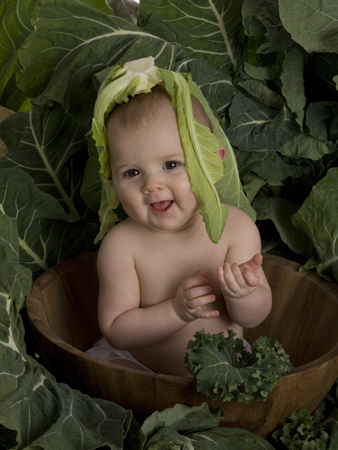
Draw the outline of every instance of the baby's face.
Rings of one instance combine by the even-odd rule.
[[[107,125],[108,144],[110,149],[113,183],[121,203],[129,217],[153,230],[163,232],[174,232],[183,229],[200,217],[198,212],[199,206],[195,196],[191,191],[191,187],[188,175],[184,167],[185,163],[184,156],[176,120],[176,115],[169,104],[165,115],[160,113],[158,118],[152,119],[144,118],[140,124],[127,128],[119,125],[109,118]]]

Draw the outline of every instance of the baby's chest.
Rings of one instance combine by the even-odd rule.
[[[215,246],[212,248],[208,247],[199,247],[192,250],[179,251],[174,249],[154,249],[150,250],[140,259],[136,261],[136,268],[139,278],[140,288],[141,306],[148,306],[175,296],[179,287],[187,279],[196,276],[201,269],[208,269],[208,284],[212,287],[213,293],[217,296],[219,293],[219,284],[217,278],[217,267],[224,263],[225,253],[222,249]]]

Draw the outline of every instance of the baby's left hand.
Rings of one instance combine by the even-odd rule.
[[[262,254],[255,254],[252,259],[239,265],[235,263],[230,266],[230,264],[226,262],[223,267],[217,267],[217,274],[223,294],[226,297],[238,298],[247,296],[256,290],[260,283],[260,279],[258,271],[262,264]]]

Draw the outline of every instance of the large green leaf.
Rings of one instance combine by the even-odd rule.
[[[222,450],[226,449],[231,450],[273,450],[273,447],[265,440],[243,429],[231,428],[218,428],[219,417],[224,414],[220,409],[211,414],[206,403],[202,403],[200,406],[189,408],[183,405],[178,404],[173,407],[160,412],[156,412],[146,419],[140,430],[141,440],[141,444],[140,449],[149,450],[179,449],[186,450],[214,450],[218,449]]]
[[[238,82],[237,85],[244,89],[252,98],[256,98],[260,103],[270,108],[273,108],[278,110],[282,109],[285,103],[285,99],[281,95],[274,91],[268,88],[265,83],[255,79],[250,79]],[[251,66],[246,63],[246,70]]]
[[[290,110],[296,114],[296,120],[302,130],[305,112],[304,110],[306,103],[304,80],[304,54],[299,48],[295,48],[288,53],[285,58],[281,75],[282,89],[282,93],[286,99]]]
[[[337,52],[338,16],[338,7],[334,0],[325,1],[315,0],[279,0],[280,17],[285,28],[296,42],[304,47],[309,53],[314,52]]]
[[[255,37],[260,36],[264,36],[264,38],[259,44],[258,53],[269,53],[289,47],[293,44],[293,42],[289,34],[282,25],[279,15],[279,0],[244,0],[242,9],[243,19],[243,23],[247,35]]]
[[[139,14],[141,20],[146,24],[145,29],[151,33],[164,39],[173,44],[178,44],[193,56],[206,59],[210,65],[227,73],[238,70],[241,58],[241,48],[239,44],[239,34],[241,30],[241,12],[242,0],[199,0],[199,2],[183,2],[179,0],[174,0],[169,3],[163,0],[141,0]]]
[[[132,44],[142,39],[146,39],[149,48],[155,45],[158,52],[158,42],[163,40],[142,30],[136,26],[120,18],[107,15],[76,0],[46,0],[40,10],[35,23],[36,33],[30,36],[27,47],[19,52],[20,60],[24,70],[18,74],[18,85],[25,92],[27,96],[35,98],[34,102],[38,104],[50,103],[51,99],[62,104],[66,110],[71,109],[73,113],[89,126],[93,106],[96,96],[91,77],[96,73],[116,63]],[[169,43],[163,45],[170,47]]]
[[[326,142],[311,135],[309,131],[307,130],[296,135],[279,150],[285,156],[291,157],[296,159],[307,158],[314,160],[319,160],[325,155],[333,153],[336,151],[335,145],[331,142]],[[316,123],[317,127],[320,125],[319,121]]]
[[[132,44],[119,60],[118,59],[117,65],[123,66],[127,62],[142,58],[145,58],[151,56],[154,58],[156,66],[168,70],[174,70],[176,60],[180,60],[188,55],[184,50],[177,46],[169,44],[165,41],[148,36],[149,37],[143,37]],[[97,77],[98,73],[94,75]]]
[[[114,12],[114,15],[118,16],[135,24],[137,24],[138,12],[139,3],[133,0],[107,0],[107,2]]]
[[[190,408],[184,405],[177,404],[172,408],[168,408],[162,411],[156,411],[145,420],[140,429],[141,443],[141,450],[143,447],[145,442],[148,440],[158,431],[159,427],[171,427],[178,431],[183,431],[184,433],[195,432],[205,430],[212,428],[218,427],[220,417],[223,415],[222,410],[218,410],[213,413],[210,412],[207,403],[203,403],[199,406]]]
[[[330,168],[326,176],[313,188],[311,193],[292,220],[294,225],[300,228],[307,234],[313,245],[315,253],[309,261],[305,264],[304,268],[309,268],[316,267],[319,274],[330,279],[338,280],[338,234],[337,223],[338,201],[337,185],[338,185],[338,168]]]
[[[279,110],[269,107],[250,98],[242,93],[238,93],[235,97],[229,110],[231,122],[229,129],[227,131],[227,135],[232,144],[235,146],[248,151],[257,150],[277,150],[291,139],[294,135],[298,134],[299,129],[294,119],[293,115],[286,106]]]
[[[37,107],[32,107],[29,113],[16,113],[0,124],[0,131],[1,137],[7,147],[8,152],[0,161],[0,168],[18,167],[32,176],[38,188],[56,198],[67,212],[78,218],[85,216],[86,212],[86,207],[80,195],[80,189],[82,182],[84,169],[87,157],[87,142],[85,135],[87,128],[74,120],[66,114],[60,105],[57,104],[42,114]]]
[[[273,151],[259,152],[237,151],[236,155],[240,172],[240,176],[243,177],[249,173],[252,172],[259,176],[271,184],[278,184],[289,177],[298,177],[305,171],[302,167],[296,164],[287,164],[278,153]]]
[[[303,230],[297,228],[292,224],[291,217],[298,212],[299,206],[285,199],[281,198],[265,197],[267,198],[257,198],[254,203],[254,205],[257,215],[258,220],[265,220],[269,219],[273,221],[278,231],[283,242],[285,242],[291,250],[308,258],[312,253],[312,244],[310,240]]]
[[[311,135],[320,140],[328,144],[332,137],[332,131],[334,132],[336,118],[338,117],[338,102],[318,102],[316,103],[311,103],[308,107],[306,113],[306,123],[309,128]]]
[[[41,3],[37,0],[3,0],[1,4],[0,17],[0,39],[1,43],[0,48],[0,100],[2,105],[10,109],[17,111],[26,100],[26,96],[18,88],[15,83],[15,75],[21,67],[18,57],[18,50],[24,46],[28,37],[33,31],[33,27],[31,21],[35,16],[37,4]]]
[[[93,399],[63,384],[56,384],[54,377],[50,374],[31,357],[27,355],[24,342],[24,329],[19,312],[31,287],[31,272],[19,264],[20,239],[17,228],[18,219],[9,217],[0,213],[0,227],[1,231],[0,246],[1,261],[0,284],[0,371],[1,375],[0,394],[0,424],[7,428],[9,441],[13,441],[14,434],[8,430],[15,430],[17,443],[12,449],[32,448],[49,450],[72,449],[93,450],[106,445],[113,450],[123,450],[123,441],[131,423],[131,413],[113,403],[99,399]]]
[[[74,222],[69,222],[63,209],[53,197],[36,189],[33,179],[26,173],[18,169],[0,169],[0,212],[17,220],[19,245],[20,245],[20,263],[26,266],[35,274],[45,270],[63,260],[93,249],[94,238],[97,231],[97,225],[89,224],[82,220]]]

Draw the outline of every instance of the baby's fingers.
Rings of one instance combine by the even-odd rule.
[[[243,276],[247,284],[251,287],[256,287],[259,283],[260,281],[258,276],[256,272],[253,272],[249,269],[244,269],[243,272]]]
[[[218,267],[217,272],[220,283],[223,288],[226,288],[231,291],[236,290],[237,287],[238,289],[238,282],[237,282],[234,274],[232,268],[229,263],[225,263],[223,267]]]
[[[187,299],[192,301],[195,299],[197,299],[205,296],[211,293],[212,289],[209,285],[206,285],[202,286],[198,286],[188,289],[185,294]]]
[[[217,310],[207,310],[200,308],[202,309],[197,310],[196,316],[199,318],[203,318],[208,319],[216,317],[220,316],[219,315],[219,311]]]
[[[188,278],[182,283],[182,287],[183,291],[187,291],[195,287],[206,285],[208,283],[207,274],[207,270],[205,269],[201,269],[196,276]]]
[[[247,262],[240,265],[240,267],[245,268],[247,267],[251,269],[252,271],[257,272],[259,269],[261,267],[263,258],[261,254],[257,253],[259,254],[256,254]]]
[[[206,295],[198,297],[193,298],[188,301],[188,307],[193,310],[199,308],[200,308],[207,304],[214,302],[216,297],[212,294],[208,295]]]

